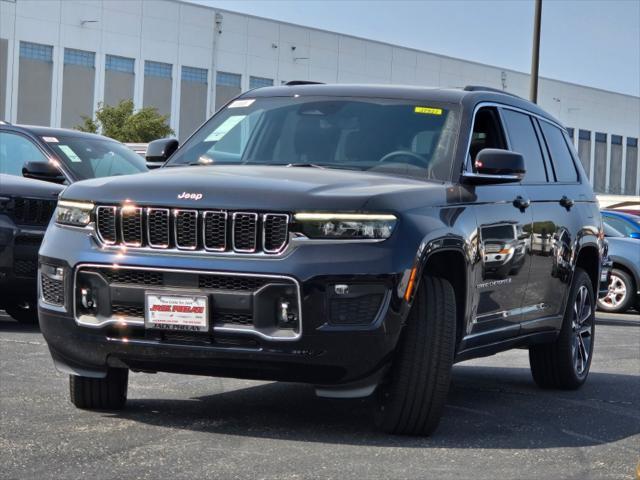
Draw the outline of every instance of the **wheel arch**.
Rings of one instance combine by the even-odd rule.
[[[601,266],[601,261],[597,245],[589,243],[581,247],[577,255],[575,263],[574,272],[575,274],[575,268],[582,268],[590,277],[593,289],[596,294],[596,296],[599,289],[599,278]]]

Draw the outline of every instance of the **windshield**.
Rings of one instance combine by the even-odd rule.
[[[56,136],[57,142],[48,141],[48,144],[63,161],[66,167],[70,170],[80,179],[85,179],[139,173],[147,170],[145,162],[142,158],[127,147],[115,141],[105,139],[75,136]]]
[[[339,97],[273,97],[236,100],[206,123],[168,162],[167,167],[184,165],[241,164],[308,166],[374,171],[422,178],[449,179],[458,116],[454,105],[404,100]]]

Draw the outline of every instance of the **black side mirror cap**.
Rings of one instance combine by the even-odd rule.
[[[57,166],[50,162],[34,161],[27,161],[22,168],[22,177],[56,183],[63,183],[67,180]]]
[[[521,182],[526,172],[524,160],[523,156],[519,153],[506,150],[487,148],[480,151],[477,155],[474,164],[474,172],[467,172],[463,173],[462,178],[464,183],[473,184],[492,184]]]
[[[177,150],[179,143],[177,139],[173,138],[168,138],[166,139],[160,139],[153,141],[148,144],[145,158],[147,163],[147,168],[156,168],[161,165]]]

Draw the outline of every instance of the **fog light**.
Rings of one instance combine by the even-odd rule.
[[[80,294],[81,292],[81,303],[84,308],[88,310],[92,310],[96,308],[96,303],[91,291],[89,288],[82,288]]]
[[[278,303],[278,310],[277,314],[278,320],[279,325],[289,327],[291,327],[297,319],[296,314],[291,311],[291,306],[289,301],[285,300],[280,300]]]

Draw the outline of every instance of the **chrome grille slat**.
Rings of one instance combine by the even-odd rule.
[[[125,246],[136,247],[142,246],[143,240],[142,211],[141,207],[126,206],[120,209],[120,223],[122,239]]]
[[[198,246],[198,210],[186,210],[176,209],[173,211],[174,217],[174,238],[177,249],[188,250],[196,250]]]
[[[289,213],[263,213],[240,211],[185,209],[149,206],[144,208],[131,205],[118,206],[102,205],[97,207],[95,227],[98,240],[105,245],[173,251],[177,250],[226,253],[278,255],[286,249],[289,239]]]
[[[232,246],[234,251],[242,253],[254,253],[257,249],[258,215],[257,213],[245,212],[235,212],[232,216]]]
[[[170,210],[163,208],[147,208],[147,235],[148,243],[151,248],[168,248],[170,245]]]
[[[116,222],[117,208],[114,206],[98,206],[96,212],[97,230],[101,240],[104,244],[112,245],[117,242],[117,220]]]
[[[216,251],[225,251],[227,247],[227,225],[228,217],[227,212],[221,211],[205,211],[203,214],[203,243],[205,250]]]

